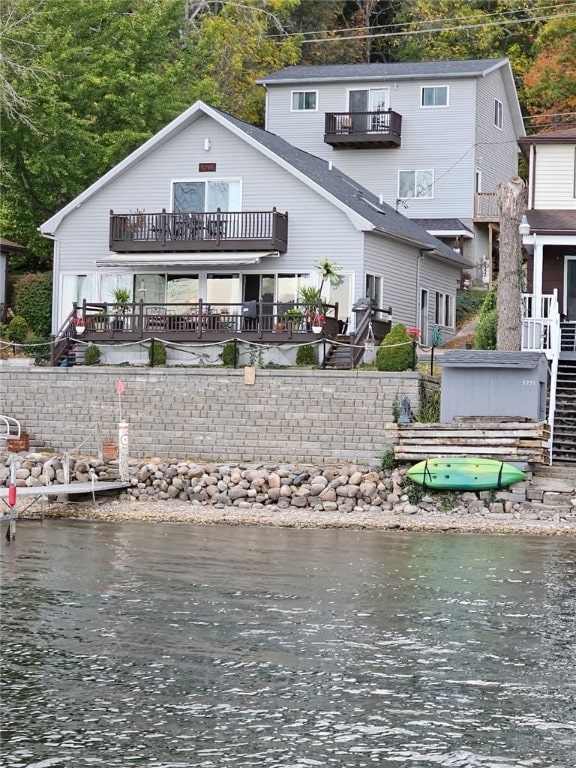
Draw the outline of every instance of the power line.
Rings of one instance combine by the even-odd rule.
[[[342,29],[334,29],[310,31],[304,31],[290,34],[298,36],[320,34],[341,33],[348,33],[358,31],[405,27],[435,23],[456,21],[470,18],[470,16],[453,16],[422,20],[414,20],[407,22],[399,22],[383,25],[351,27]],[[488,13],[483,12],[484,17],[500,16],[523,13],[525,9],[515,9],[511,10]],[[540,7],[540,11],[559,8],[558,3]],[[576,2],[567,2],[560,7],[565,8],[575,7]],[[284,37],[280,34],[273,34],[268,37]],[[518,21],[531,21],[531,18]],[[432,30],[424,29],[423,32],[427,32]],[[505,20],[501,23],[507,23],[509,20]],[[365,35],[362,35],[362,39],[365,39]],[[561,16],[566,15],[562,13]]]
[[[330,38],[319,38],[311,40],[301,40],[302,45],[317,43],[332,43],[337,42],[381,38],[404,37],[452,31],[459,31],[469,29],[478,29],[490,27],[497,27],[507,25],[525,24],[534,21],[547,21],[552,19],[563,18],[576,17],[576,11],[574,12],[543,16],[538,16],[528,17],[524,19],[509,19],[502,21],[443,27],[438,27],[421,30],[411,30],[399,32],[390,32],[351,36],[345,36]]]

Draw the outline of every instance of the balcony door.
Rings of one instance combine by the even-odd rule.
[[[369,113],[388,110],[390,103],[390,92],[389,88],[379,88],[375,89],[349,90],[349,112],[354,113]],[[363,114],[353,117],[354,132],[367,132],[372,130],[372,116]]]
[[[241,211],[241,186],[239,180],[215,180],[202,180],[180,181],[173,183],[173,212],[178,213],[196,213],[213,212],[219,209],[223,211]]]

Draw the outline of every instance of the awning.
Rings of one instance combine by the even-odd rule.
[[[257,264],[264,258],[277,258],[280,254],[278,250],[268,251],[220,252],[164,254],[114,254],[100,258],[95,261],[97,267],[128,267],[139,268],[152,267],[156,269],[164,267],[195,267],[236,266]]]

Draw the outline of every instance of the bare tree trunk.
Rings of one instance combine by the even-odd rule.
[[[500,237],[497,300],[498,323],[497,330],[497,349],[504,351],[519,351],[521,347],[521,302],[522,280],[522,242],[518,229],[526,204],[526,193],[524,181],[518,177],[512,177],[507,183],[501,184],[497,188],[500,205]]]

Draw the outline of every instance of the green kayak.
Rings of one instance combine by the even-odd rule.
[[[501,461],[485,458],[451,457],[438,457],[419,462],[407,471],[407,477],[413,482],[432,489],[457,490],[469,490],[473,491],[503,488],[515,483],[526,479],[526,474],[515,466]]]

